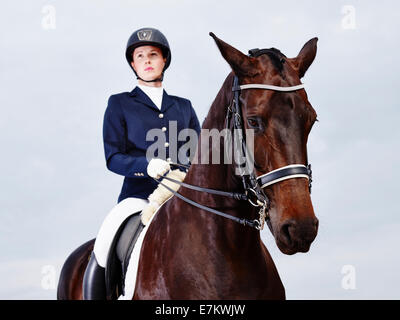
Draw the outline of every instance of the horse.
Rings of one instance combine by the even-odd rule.
[[[313,125],[317,120],[317,114],[308,100],[307,94],[300,80],[313,62],[316,55],[318,37],[307,41],[295,58],[288,58],[277,49],[273,48],[252,51],[247,55],[210,33],[223,57],[232,69],[219,91],[202,125],[202,129],[233,129],[252,130],[254,142],[253,171],[247,175],[237,174],[237,166],[233,163],[202,163],[200,146],[209,141],[201,134],[194,159],[178,192],[159,209],[148,229],[142,245],[133,299],[286,299],[286,293],[277,269],[269,252],[261,239],[260,232],[265,220],[280,251],[288,255],[308,251],[318,232],[318,220],[314,212],[310,194],[311,171],[308,164],[307,149],[308,136]],[[58,290],[58,299],[81,299],[83,274],[95,240],[91,240],[73,252],[67,260],[61,273]],[[199,187],[194,192],[190,185]]]

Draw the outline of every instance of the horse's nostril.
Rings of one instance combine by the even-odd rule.
[[[287,245],[291,245],[292,241],[292,238],[291,233],[293,233],[293,229],[295,228],[295,222],[291,221],[289,221],[282,225],[281,229],[281,233],[283,238]]]
[[[319,226],[319,221],[316,217],[314,220],[314,226],[317,231]]]
[[[317,218],[312,217],[300,220],[290,219],[286,220],[282,225],[281,224],[279,238],[282,243],[289,247],[296,247],[302,252],[306,252],[317,234],[319,222]]]

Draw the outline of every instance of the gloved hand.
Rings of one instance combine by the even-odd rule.
[[[151,159],[147,167],[147,171],[148,175],[154,178],[158,178],[163,175],[170,170],[170,166],[168,162],[164,160],[156,158],[152,158],[154,159]]]

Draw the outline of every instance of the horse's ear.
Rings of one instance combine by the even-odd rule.
[[[298,72],[299,78],[302,78],[305,74],[309,67],[312,63],[313,62],[316,55],[317,49],[317,44],[318,38],[316,37],[308,41],[303,47],[300,51],[297,57],[293,58],[287,59],[292,65],[294,69]]]
[[[247,56],[235,48],[223,41],[217,37],[211,32],[209,34],[215,41],[222,55],[231,67],[236,76],[240,77],[247,76],[254,76],[257,72],[258,60]]]

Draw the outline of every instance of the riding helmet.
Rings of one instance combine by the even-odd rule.
[[[165,36],[158,30],[154,28],[142,28],[135,31],[130,37],[127,43],[125,55],[129,65],[133,70],[136,74],[135,70],[132,68],[131,63],[133,59],[132,55],[135,48],[146,45],[150,45],[159,47],[162,51],[164,59],[166,57],[166,62],[164,67],[163,72],[167,69],[170,64],[171,60],[171,53],[170,49],[169,44]]]

